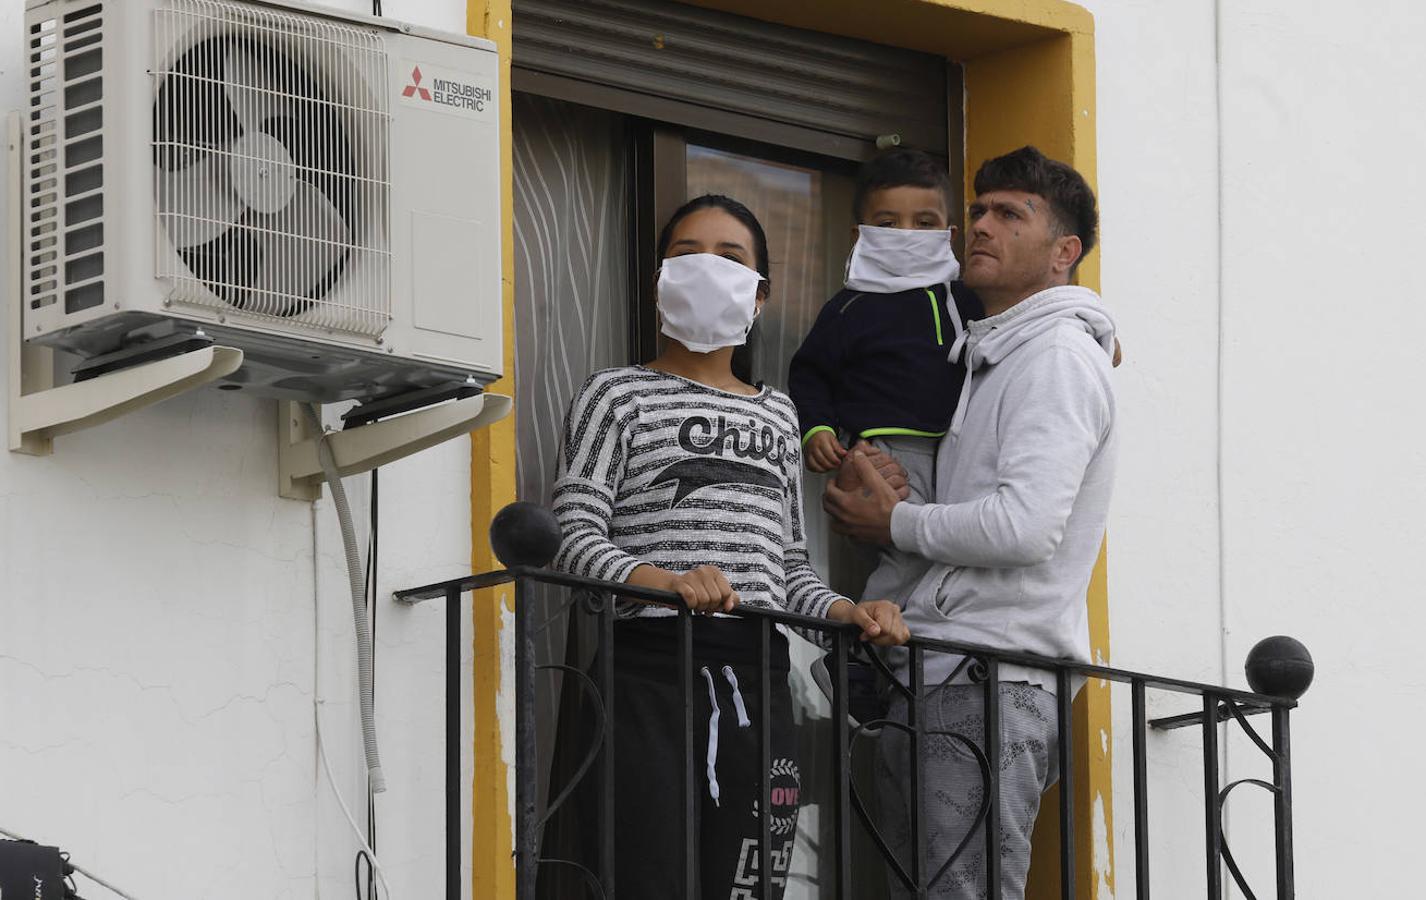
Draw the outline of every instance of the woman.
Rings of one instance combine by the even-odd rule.
[[[567,572],[677,593],[692,611],[712,617],[694,622],[695,739],[702,775],[697,804],[702,897],[754,896],[760,879],[760,739],[759,622],[720,615],[744,604],[857,624],[864,639],[880,645],[902,644],[908,635],[896,604],[885,601],[854,603],[828,590],[809,565],[802,527],[799,431],[794,407],[784,393],[735,378],[731,360],[769,295],[767,244],[762,227],[746,207],[726,197],[710,195],[691,200],[674,214],[659,238],[658,307],[666,348],[650,365],[607,370],[593,375],[571,402],[553,504],[566,538],[554,566]],[[614,639],[616,885],[620,899],[682,897],[683,706],[677,663],[676,613],[666,608],[621,604]],[[794,750],[787,639],[774,631],[771,672],[773,872],[776,898],[782,895],[797,817],[799,777]]]

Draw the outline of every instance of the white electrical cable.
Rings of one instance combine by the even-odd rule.
[[[322,643],[321,612],[318,570],[320,562],[318,542],[319,526],[318,508],[321,503],[320,499],[313,504],[312,529],[313,551],[314,649],[313,660],[314,724],[320,761],[329,786],[337,801],[362,850],[371,862],[371,867],[389,900],[391,892],[379,860],[355,820],[335,780],[325,746],[321,723],[321,708],[325,701],[320,696],[321,650]]]
[[[304,408],[311,426],[318,434],[316,445],[318,459],[328,483],[340,524],[347,566],[356,635],[361,723],[370,788],[373,793],[382,793],[387,789],[379,758],[374,717],[372,648],[369,625],[367,621],[365,572],[361,562],[351,511],[340,475],[321,420],[319,406],[305,403]]]
[[[65,860],[68,866],[89,880],[99,885],[124,900],[138,900],[135,896],[125,892],[103,879],[69,860]],[[19,841],[26,841],[31,839],[23,837],[4,828],[0,828],[0,835]]]
[[[321,724],[321,700],[315,700],[314,705],[314,718],[319,755],[329,785],[361,848],[366,854],[388,900],[393,895],[375,852],[369,845],[355,820],[336,783],[325,748]]]

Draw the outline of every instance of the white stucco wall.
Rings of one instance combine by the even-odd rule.
[[[0,826],[55,845],[141,898],[350,897],[355,843],[316,761],[313,697],[324,697],[323,724],[342,790],[364,826],[350,603],[333,508],[281,499],[277,494],[275,403],[202,390],[93,430],[58,439],[55,455],[41,459],[0,452]],[[405,610],[384,599],[392,589],[465,574],[469,567],[469,442],[464,437],[382,470],[377,711],[389,792],[378,799],[379,850],[397,897],[439,897],[443,874],[443,611],[439,602]],[[0,110],[22,106],[21,0],[0,0]],[[386,0],[387,15],[463,32],[464,0]],[[348,485],[365,535],[366,480]],[[110,895],[81,880],[81,893],[93,899]]]
[[[1426,315],[1410,293],[1417,274],[1426,126],[1414,107],[1426,81],[1410,50],[1426,38],[1426,13],[1417,3],[1380,1],[1356,6],[1286,0],[1158,3],[1086,0],[1096,19],[1104,296],[1120,320],[1127,359],[1116,383],[1125,440],[1111,528],[1110,573],[1114,663],[1243,687],[1242,663],[1252,643],[1269,634],[1293,634],[1314,653],[1319,679],[1293,718],[1298,897],[1312,898],[1412,896],[1420,892],[1411,868],[1425,792],[1413,773],[1422,679],[1413,666],[1413,644],[1426,625],[1422,590],[1412,576],[1425,492],[1420,415],[1421,354],[1415,345]],[[1154,892],[1158,898],[1203,896],[1201,744],[1193,731],[1151,735]],[[1230,839],[1260,897],[1273,891],[1269,796],[1245,788],[1230,801]],[[1134,896],[1128,744],[1121,743],[1117,789],[1118,895]],[[1259,751],[1235,737],[1223,781],[1271,773]],[[1187,711],[1193,702],[1165,697],[1150,712]],[[1117,697],[1120,738],[1127,738],[1127,693]]]
[[[1100,196],[1102,211],[1102,291],[1120,326],[1126,361],[1115,374],[1122,442],[1109,549],[1112,665],[1219,684],[1223,678],[1219,598],[1217,489],[1214,477],[1217,440],[1218,223],[1213,3],[1107,3],[1087,4],[1096,16]],[[1202,897],[1203,870],[1201,813],[1200,743],[1192,732],[1152,735],[1150,762],[1154,887],[1160,897]],[[1116,829],[1119,896],[1133,896],[1129,691],[1115,688],[1114,700],[1117,741]],[[1192,699],[1150,693],[1149,715],[1171,715],[1191,709]]]

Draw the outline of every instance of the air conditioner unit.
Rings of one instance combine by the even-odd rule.
[[[437,396],[449,386],[482,386],[500,376],[502,364],[498,63],[492,42],[281,0],[27,0],[25,37],[29,100],[23,115],[21,293],[23,339],[75,355],[78,380],[213,343],[241,351],[242,366],[222,377],[219,386],[288,400],[385,402],[401,396]]]

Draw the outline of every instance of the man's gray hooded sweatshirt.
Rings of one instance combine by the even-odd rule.
[[[894,509],[890,526],[895,546],[934,562],[905,604],[904,617],[914,635],[1089,662],[1086,592],[1105,530],[1116,456],[1115,403],[1110,381],[1115,326],[1094,291],[1065,285],[1034,294],[1001,314],[971,323],[952,351],[961,353],[968,373],[950,432],[941,442],[936,465],[936,496],[933,504],[899,503]],[[939,684],[961,658],[927,652],[924,684]],[[1002,665],[1002,680],[1026,681],[1054,691],[1054,674]],[[895,654],[904,667],[906,654]]]

